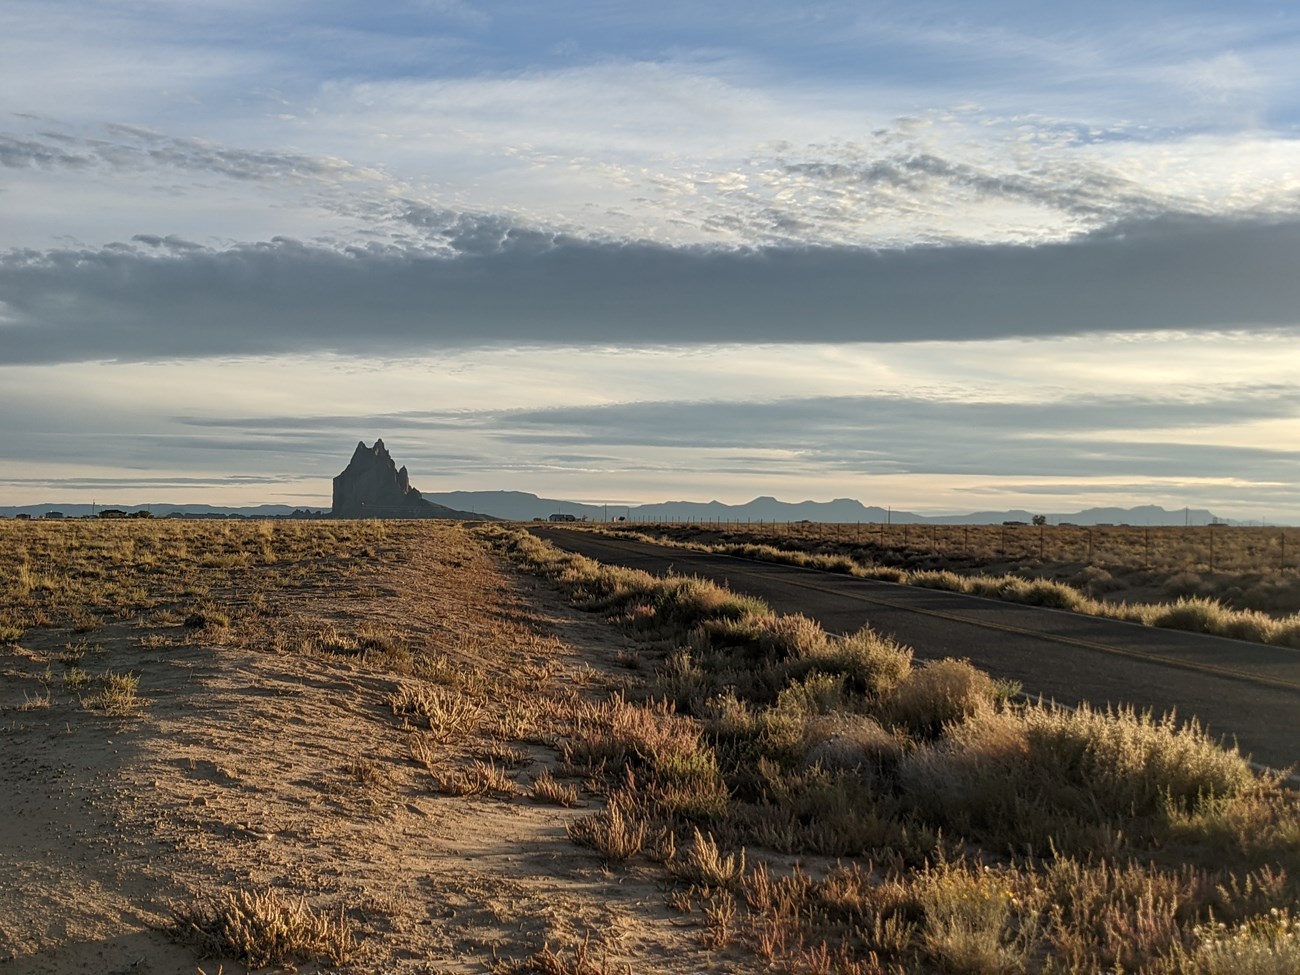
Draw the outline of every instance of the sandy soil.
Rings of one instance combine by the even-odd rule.
[[[358,934],[359,950],[344,970],[363,972],[482,972],[497,959],[525,959],[544,945],[568,951],[587,934],[614,970],[678,972],[745,969],[737,958],[705,951],[695,922],[666,908],[662,888],[648,867],[609,871],[565,836],[565,822],[594,810],[599,800],[585,792],[584,808],[566,809],[525,798],[454,797],[436,793],[428,770],[410,759],[410,731],[388,700],[399,684],[421,679],[370,665],[364,658],[293,653],[288,635],[325,624],[345,629],[362,621],[398,628],[414,656],[443,655],[452,665],[481,667],[497,684],[527,697],[531,681],[570,682],[581,694],[602,696],[621,679],[613,659],[621,639],[609,628],[570,611],[545,587],[513,577],[461,530],[431,528],[411,534],[402,559],[377,562],[343,591],[325,583],[273,592],[263,609],[216,633],[131,620],[109,623],[84,636],[47,626],[0,652],[0,973],[244,972],[229,959],[200,959],[194,945],[175,942],[166,929],[175,905],[236,888],[271,888],[320,908],[344,912]],[[142,704],[132,714],[114,716],[87,706],[87,688],[69,688],[61,655],[78,642],[85,672],[136,673]],[[559,765],[554,749],[524,741],[529,760],[511,773],[522,787],[543,767]],[[445,746],[451,759],[472,754],[482,742],[467,740]],[[308,963],[299,972],[328,970]]]

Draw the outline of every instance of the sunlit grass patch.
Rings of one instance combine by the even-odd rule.
[[[313,911],[303,898],[291,899],[270,888],[255,890],[241,889],[174,907],[171,929],[176,939],[195,944],[203,957],[236,959],[252,968],[287,965],[296,962],[321,962],[333,965],[347,964],[356,950],[356,942],[351,923],[341,909],[335,914]]]
[[[139,677],[134,674],[120,674],[109,671],[88,683],[96,688],[93,693],[83,696],[81,700],[82,706],[88,710],[98,711],[114,716],[128,716],[138,711],[144,702],[138,697]]]

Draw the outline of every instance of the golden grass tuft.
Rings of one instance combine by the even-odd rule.
[[[670,873],[688,883],[711,888],[720,888],[732,891],[739,890],[746,872],[746,852],[743,848],[735,854],[722,854],[713,835],[695,828],[692,843],[686,850],[669,860],[667,864]]]
[[[647,842],[647,825],[643,817],[633,810],[631,803],[621,793],[616,793],[609,801],[605,809],[569,823],[565,830],[575,843],[595,850],[606,863],[622,862],[642,852]]]
[[[566,807],[573,807],[579,805],[581,801],[579,792],[575,785],[562,783],[555,779],[550,770],[545,770],[533,778],[529,793],[533,798],[539,801]]]
[[[178,939],[196,944],[203,957],[231,957],[253,968],[287,965],[296,962],[323,962],[335,965],[346,964],[355,953],[356,944],[351,925],[341,907],[336,915],[314,912],[303,898],[288,900],[271,887],[258,890],[239,889],[205,900],[199,900],[173,908],[171,930]]]

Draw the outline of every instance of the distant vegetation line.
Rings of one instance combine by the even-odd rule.
[[[1028,579],[1015,575],[963,575],[943,569],[910,570],[898,567],[863,563],[846,554],[821,554],[801,549],[751,543],[702,543],[672,538],[660,532],[651,534],[626,529],[593,527],[589,530],[695,551],[716,553],[845,574],[866,579],[950,591],[1135,623],[1300,649],[1300,612],[1277,618],[1259,611],[1232,609],[1213,599],[1202,597],[1181,597],[1171,603],[1110,603],[1094,598],[1066,583],[1044,579]]]

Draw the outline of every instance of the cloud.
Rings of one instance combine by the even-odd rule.
[[[103,127],[114,139],[92,138],[47,131],[27,139],[0,133],[0,165],[9,168],[64,168],[81,171],[94,167],[120,171],[167,169],[216,175],[238,180],[277,182],[297,179],[350,180],[372,180],[382,178],[378,170],[352,165],[341,159],[290,152],[227,147],[203,139],[170,137],[141,127],[110,123]]]
[[[1295,329],[1300,301],[1300,221],[1167,218],[1122,226],[1059,244],[960,246],[874,250],[855,248],[779,248],[740,251],[595,241],[512,228],[494,221],[457,227],[446,240],[455,258],[383,245],[322,247],[284,238],[221,249],[143,244],[47,251],[17,250],[0,257],[0,297],[7,314],[0,326],[0,363],[119,360],[334,351],[378,356],[509,344],[662,346],[707,343],[961,341],[1005,337],[1253,326]]]
[[[1294,478],[1300,450],[1204,442],[1202,429],[1281,419],[1300,420],[1300,394],[1290,385],[1171,390],[1163,396],[1078,396],[1052,401],[942,399],[883,391],[875,395],[791,398],[764,402],[657,401],[528,410],[410,411],[369,416],[190,417],[178,422],[200,430],[222,431],[214,439],[225,443],[233,429],[269,446],[283,436],[285,450],[296,452],[355,430],[398,431],[408,443],[472,444],[469,455],[457,460],[456,469],[542,469],[551,464],[571,470],[651,469],[667,461],[694,470],[747,474],[763,469],[773,474],[948,475],[1077,478],[1206,478],[1228,471],[1244,483],[1284,483]]]

